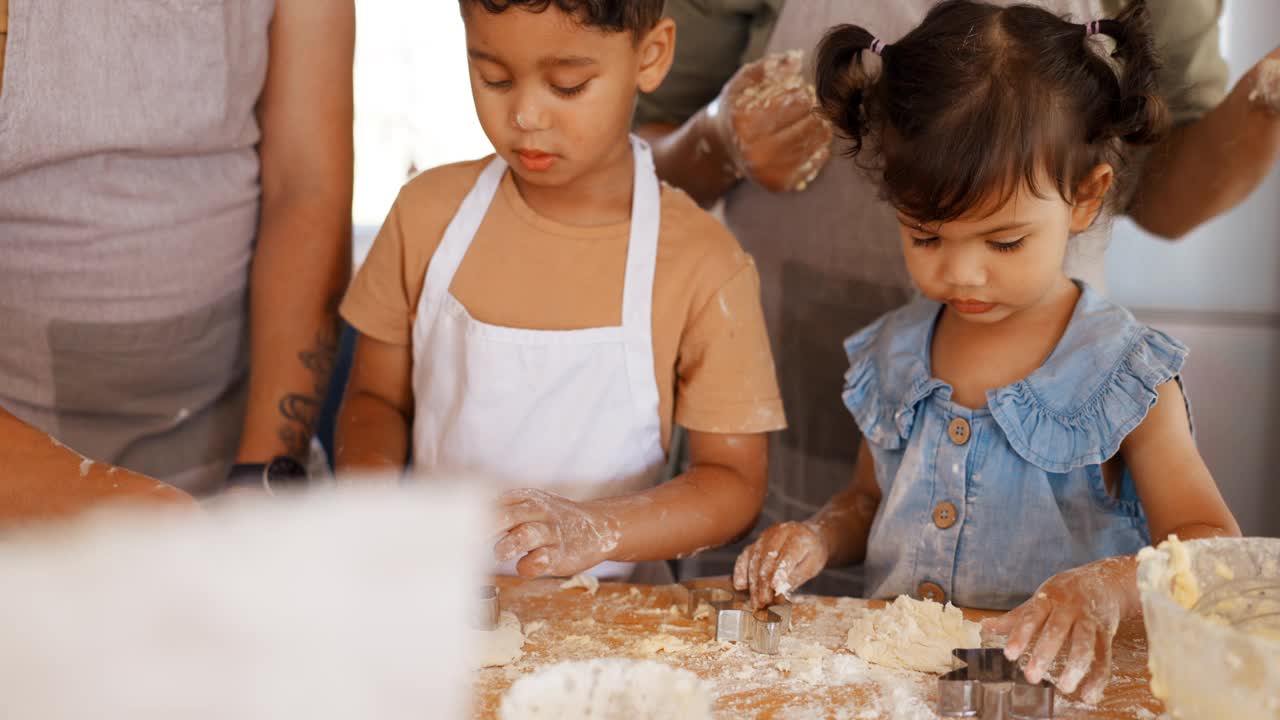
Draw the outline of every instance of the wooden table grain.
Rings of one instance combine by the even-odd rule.
[[[797,596],[793,613],[793,629],[784,642],[784,649],[823,647],[836,652],[824,661],[793,657],[794,651],[775,656],[760,655],[738,645],[714,642],[710,619],[692,620],[682,612],[685,593],[677,586],[646,586],[604,583],[594,597],[582,589],[560,590],[560,581],[499,578],[503,609],[515,612],[528,632],[522,659],[506,667],[480,670],[475,677],[475,720],[497,719],[503,694],[522,677],[559,662],[615,657],[653,660],[689,670],[707,682],[715,693],[714,710],[716,718],[805,719],[861,720],[932,717],[936,706],[936,677],[870,667],[843,649],[846,631],[858,613],[881,604],[843,598]],[[1058,697],[1055,717],[1106,720],[1155,720],[1163,708],[1150,693],[1145,634],[1140,620],[1121,624],[1114,647],[1113,676],[1103,702],[1089,707],[1071,698]],[[979,619],[992,613],[965,611],[970,618]],[[832,671],[834,661],[843,671]]]

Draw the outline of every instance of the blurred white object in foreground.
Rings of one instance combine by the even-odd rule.
[[[116,508],[61,527],[0,537],[0,717],[36,719],[317,720],[463,718],[469,708],[469,619],[483,561],[466,550],[484,533],[480,502],[472,495],[436,483],[426,489],[367,488],[223,506],[210,513],[157,514]]]

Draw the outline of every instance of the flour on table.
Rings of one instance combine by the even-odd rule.
[[[593,596],[597,594],[599,587],[599,579],[586,573],[582,573],[574,576],[560,585],[560,589],[565,590],[579,588],[585,589],[588,595]]]
[[[499,710],[500,720],[708,720],[712,719],[710,694],[705,684],[690,672],[654,662],[613,659],[603,659],[584,662],[563,663],[546,668],[517,682],[503,698]]]
[[[820,684],[825,679],[824,662],[834,654],[832,650],[820,644],[789,637],[783,637],[780,643],[779,650],[782,657],[774,666],[785,676],[813,684]]]
[[[513,612],[502,611],[498,625],[494,630],[475,630],[476,642],[480,649],[479,660],[479,667],[498,667],[507,665],[523,657],[523,647],[525,636],[518,618]]]
[[[915,600],[901,595],[883,610],[866,612],[856,620],[848,632],[847,647],[866,661],[888,667],[938,674],[950,671],[953,665],[952,649],[981,647],[980,626],[976,623],[965,620],[961,611],[949,603],[945,606],[932,602]]]
[[[658,633],[641,640],[634,645],[635,649],[645,654],[651,655],[659,653],[669,654],[688,650],[690,646],[689,642],[673,635],[664,633]]]

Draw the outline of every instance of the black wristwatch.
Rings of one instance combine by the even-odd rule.
[[[248,487],[262,489],[273,496],[277,490],[295,489],[305,486],[309,480],[307,469],[302,463],[292,457],[286,456],[276,456],[267,464],[236,464],[232,466],[227,482],[227,487]]]

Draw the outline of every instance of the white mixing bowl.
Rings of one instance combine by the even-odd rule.
[[[1145,550],[1139,557],[1138,579],[1149,641],[1149,658],[1153,693],[1164,701],[1169,715],[1176,720],[1280,720],[1280,613],[1280,591],[1280,538],[1245,538],[1163,543],[1159,550]]]

